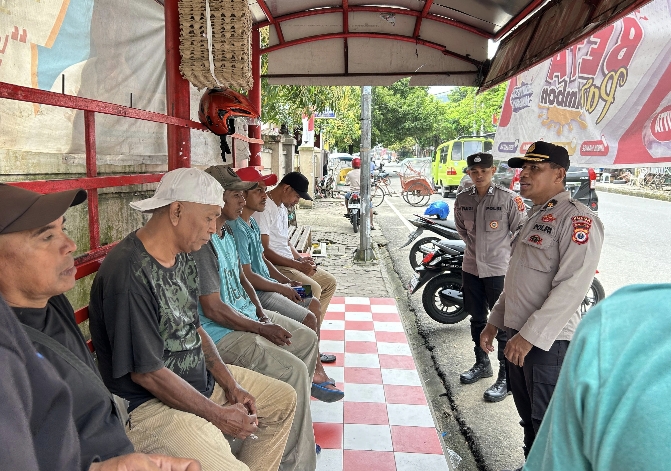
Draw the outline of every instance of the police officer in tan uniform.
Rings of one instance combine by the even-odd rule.
[[[580,202],[573,200],[565,189],[565,175],[570,163],[566,148],[539,141],[531,145],[524,156],[510,159],[508,163],[511,168],[522,168],[520,179],[521,194],[534,202],[527,221],[514,236],[513,251],[505,281],[504,290],[489,317],[488,323],[481,335],[480,342],[483,349],[493,351],[493,339],[499,329],[506,329],[509,338],[504,352],[508,362],[509,385],[524,429],[525,457],[530,450],[554,389],[565,353],[580,318],[578,310],[591,283],[597,268],[603,241],[603,225],[596,215]]]
[[[471,316],[471,332],[476,360],[474,366],[460,375],[460,381],[464,384],[471,384],[482,378],[493,376],[493,371],[487,352],[480,347],[480,334],[486,325],[488,312],[494,305],[503,289],[504,279],[511,253],[512,231],[526,220],[526,208],[521,198],[514,192],[501,186],[492,184],[492,178],[495,170],[492,154],[478,153],[467,157],[467,171],[473,183],[471,187],[457,194],[455,205],[455,224],[461,237],[466,243],[462,267],[464,302],[465,309]],[[499,369],[497,381],[484,394],[485,401],[497,402],[506,398],[508,394],[504,351],[507,337],[504,329],[497,332]]]

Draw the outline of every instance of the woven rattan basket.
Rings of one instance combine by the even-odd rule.
[[[180,47],[181,59],[180,70],[184,78],[198,88],[231,88],[249,90],[253,84],[251,69],[251,37],[252,17],[246,0],[181,0],[179,4],[180,32]]]

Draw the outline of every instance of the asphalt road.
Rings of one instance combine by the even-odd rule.
[[[414,311],[416,328],[424,340],[423,348],[431,354],[422,356],[432,362],[436,377],[442,381],[448,393],[445,406],[451,408],[461,431],[468,441],[473,458],[466,456],[458,470],[496,471],[503,469],[514,469],[523,463],[522,432],[512,396],[497,404],[484,403],[481,393],[494,382],[492,377],[471,385],[460,385],[459,373],[469,368],[474,360],[468,320],[455,325],[442,325],[429,318],[422,309],[421,291],[409,298],[410,306]],[[599,277],[608,295],[625,284],[671,282],[671,274],[666,265],[667,255],[671,250],[671,203],[602,192],[599,195],[599,216],[604,224],[606,236],[599,266]],[[410,207],[400,196],[387,197],[377,210],[376,223],[389,243],[389,250],[394,268],[402,283],[407,284],[413,274],[408,261],[408,248],[400,249],[410,232],[402,218],[411,218],[413,214],[422,214],[425,208]],[[396,176],[392,176],[392,188],[400,192],[400,182]],[[397,170],[398,166],[388,165],[384,168],[390,171]],[[498,362],[493,353],[490,358],[494,366]],[[452,210],[454,199],[448,197],[447,201]],[[431,201],[443,199],[438,195],[433,195]],[[449,448],[450,437],[445,437]]]

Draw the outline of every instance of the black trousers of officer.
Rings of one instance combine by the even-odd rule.
[[[516,407],[521,419],[520,423],[524,430],[524,451],[525,457],[528,455],[548,406],[556,385],[560,370],[569,344],[569,340],[556,340],[547,352],[534,345],[526,356],[522,367],[506,362],[508,383],[509,389],[512,393]],[[509,338],[518,333],[515,329],[506,329]]]
[[[480,335],[487,323],[488,313],[493,307],[503,290],[505,276],[500,276],[481,278],[470,273],[462,272],[462,276],[464,303],[465,310],[470,314],[471,330],[471,336],[476,347],[479,348],[480,342]],[[504,361],[505,357],[503,353],[508,338],[505,330],[499,329],[496,338],[498,342],[498,361]]]

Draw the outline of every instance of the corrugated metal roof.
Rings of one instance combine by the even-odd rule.
[[[403,77],[411,77],[412,85],[476,85],[482,81],[488,52],[488,41],[526,9],[531,2],[527,0],[440,0],[389,0],[379,3],[361,0],[250,0],[249,4],[257,27],[270,26],[270,43],[261,53],[268,53],[268,80],[275,84],[330,85],[388,85]]]
[[[248,0],[256,28],[270,26],[270,44],[260,51],[268,55],[268,81],[275,84],[320,85],[388,85],[403,77],[411,77],[411,85],[463,85],[491,87],[544,60],[579,40],[651,0],[387,0],[383,4],[364,0]],[[488,40],[498,40],[503,39],[495,57],[488,61]]]

